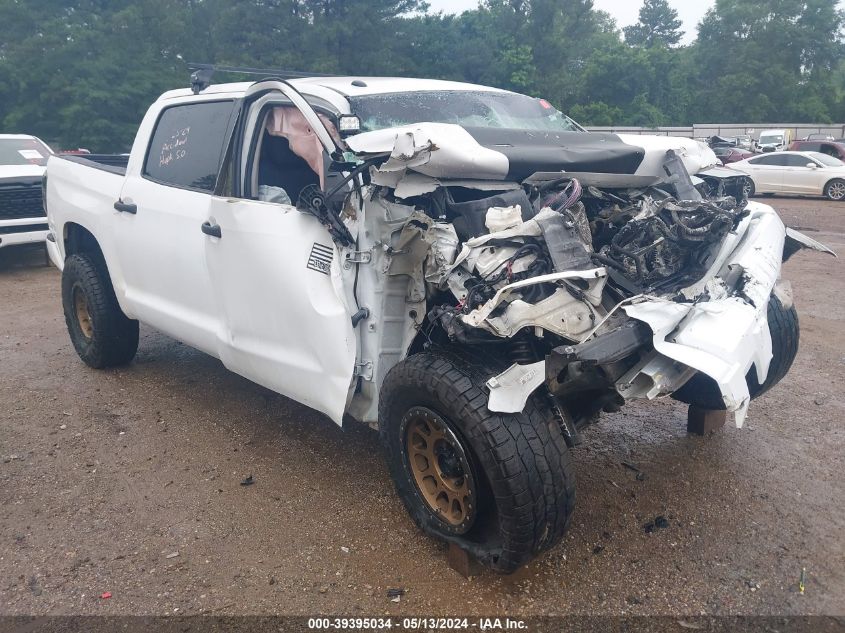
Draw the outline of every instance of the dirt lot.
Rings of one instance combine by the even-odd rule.
[[[0,614],[256,613],[377,615],[382,614],[845,614],[845,397],[841,394],[845,378],[845,275],[840,260],[803,252],[786,265],[801,316],[802,340],[797,362],[786,381],[752,405],[746,429],[726,428],[707,438],[686,436],[684,406],[671,401],[635,405],[602,419],[575,453],[578,491],[576,518],[563,544],[513,577],[485,574],[468,581],[446,567],[443,547],[415,529],[393,491],[375,432],[349,422],[344,432],[317,413],[229,373],[217,361],[143,327],[138,360],[123,370],[99,372],[84,367],[69,343],[61,312],[58,271],[44,265],[41,252],[5,249],[0,256]],[[771,199],[787,222],[845,254],[845,206],[817,199]],[[643,526],[662,514],[670,526],[647,533]],[[408,590],[398,605],[386,597],[387,588]],[[800,569],[806,568],[806,594],[798,595]],[[646,475],[642,481],[621,462],[635,463]],[[239,485],[251,473],[255,485]]]

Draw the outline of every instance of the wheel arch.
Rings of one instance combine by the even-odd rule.
[[[64,248],[64,253],[65,259],[75,254],[90,254],[104,261],[104,256],[98,240],[90,230],[75,222],[68,222],[64,224],[62,232]]]
[[[123,282],[122,272],[118,262],[114,260],[114,254],[110,252],[110,257],[107,257],[96,235],[87,227],[77,222],[67,221],[62,228],[62,237],[65,263],[73,255],[89,255],[104,269],[109,277],[119,305],[125,314],[132,314],[125,302],[125,286]]]

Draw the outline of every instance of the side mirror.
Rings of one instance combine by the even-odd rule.
[[[350,114],[341,114],[338,120],[338,131],[342,137],[350,136],[359,133],[361,130],[361,124],[360,120],[357,116]]]
[[[810,163],[807,163],[806,167],[812,169],[817,169],[818,167],[818,165],[817,164],[813,162],[808,162]]]

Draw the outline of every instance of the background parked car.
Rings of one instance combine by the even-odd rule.
[[[736,144],[738,148],[751,152],[753,152],[754,148],[754,141],[750,135],[739,135],[735,137],[736,139]]]
[[[810,140],[804,141],[795,141],[789,146],[789,150],[794,151],[818,152],[832,156],[841,160],[845,161],[845,143],[841,142]]]
[[[711,148],[722,147],[737,147],[737,139],[734,137],[723,137],[716,135],[708,138],[707,143]]]
[[[747,151],[738,147],[714,147],[713,150],[719,160],[725,165],[750,158],[754,156],[754,152]]]
[[[824,133],[814,133],[801,140],[810,141],[834,141],[834,136]]]
[[[755,157],[733,163],[731,167],[748,175],[752,183],[749,195],[756,193],[769,195],[779,193],[823,195],[832,200],[840,201],[845,200],[845,163],[837,158],[817,152],[807,152],[785,151]]]
[[[27,135],[0,134],[0,247],[16,245],[44,243],[48,232],[47,220],[42,201],[42,182],[47,161],[52,154],[52,150],[38,138]]]

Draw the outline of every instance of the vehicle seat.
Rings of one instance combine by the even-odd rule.
[[[259,159],[258,180],[258,185],[269,185],[283,188],[295,205],[302,189],[311,184],[319,185],[319,179],[317,175],[304,159],[294,153],[290,148],[288,139],[265,132],[261,148],[261,154]]]

